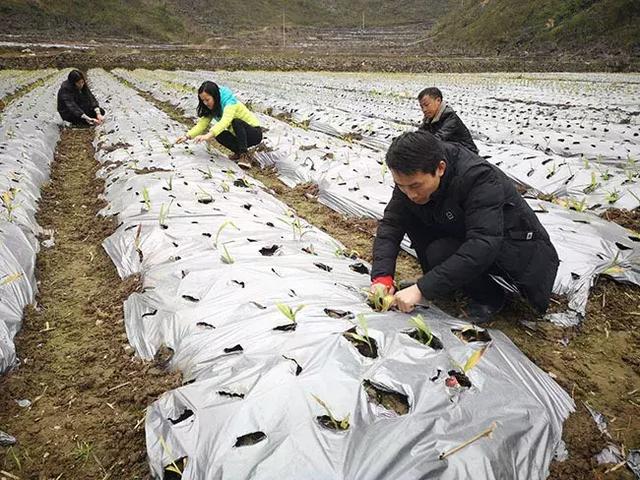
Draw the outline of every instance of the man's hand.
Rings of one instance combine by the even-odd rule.
[[[210,141],[213,137],[214,136],[210,133],[203,135],[199,135],[194,138],[194,139],[196,142],[197,143],[206,142]]]
[[[413,285],[409,287],[399,291],[394,296],[395,300],[395,304],[400,311],[404,313],[409,313],[414,310],[416,304],[420,303],[422,299],[422,294],[417,285]]]
[[[104,121],[104,117],[99,113],[98,113],[95,120],[96,120],[96,124],[99,125],[103,123]]]
[[[185,142],[189,140],[190,138],[186,135],[182,135],[175,140],[175,144],[180,144]]]

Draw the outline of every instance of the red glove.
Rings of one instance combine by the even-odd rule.
[[[390,276],[381,276],[377,277],[372,280],[372,285],[380,284],[384,286],[389,290],[393,289],[394,285],[394,281],[393,277],[389,275]]]

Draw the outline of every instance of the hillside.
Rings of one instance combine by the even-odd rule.
[[[640,0],[542,0],[532,1],[510,0],[461,0],[454,9],[442,18],[432,32],[434,44],[452,49],[493,54],[517,50],[554,51],[559,47],[563,50],[578,51],[590,50],[595,52],[640,51]]]
[[[51,2],[36,0],[0,0],[0,17],[3,21],[3,34],[22,34],[43,39],[68,40],[76,40],[101,39],[99,37],[148,39],[163,41],[175,41],[184,37],[187,31],[185,21],[173,12],[169,4],[161,0],[104,0],[89,2],[82,2],[71,0],[58,0]]]
[[[74,0],[59,0],[52,2],[33,0],[0,0],[0,16],[7,27],[2,33],[15,34],[44,34],[57,36],[61,39],[95,38],[99,36],[120,37],[161,41],[196,41],[204,36],[238,29],[260,31],[269,27],[280,27],[284,16],[288,27],[359,27],[362,23],[363,12],[366,26],[383,26],[403,24],[432,24],[447,11],[451,0],[403,0],[395,2],[382,1],[348,0],[256,0],[240,4],[227,0],[222,1],[200,0],[107,0],[85,3]]]

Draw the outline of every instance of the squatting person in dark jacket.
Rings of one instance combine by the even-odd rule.
[[[102,123],[105,112],[99,105],[87,84],[86,76],[80,70],[72,70],[69,74],[67,80],[63,82],[58,92],[57,99],[57,109],[62,119],[71,123],[77,126],[98,125]]]
[[[421,124],[420,129],[425,130],[431,133],[439,139],[448,142],[455,142],[460,144],[476,154],[478,153],[478,149],[474,142],[468,129],[456,113],[443,99],[441,91],[437,88],[433,87],[429,87],[421,91],[418,95],[418,100],[424,115],[423,123]]]
[[[390,201],[379,224],[373,248],[372,290],[383,288],[389,293],[394,294],[393,277],[402,238],[407,233],[418,256],[424,274],[414,285],[394,293],[395,304],[402,312],[410,312],[422,298],[431,299],[461,288],[470,298],[468,312],[471,320],[477,323],[489,321],[505,304],[505,292],[490,275],[498,275],[513,285],[540,315],[547,309],[559,262],[557,254],[544,227],[504,173],[477,155],[456,144],[441,142],[429,133],[420,130],[403,134],[393,141],[386,155],[386,161],[396,184]]]

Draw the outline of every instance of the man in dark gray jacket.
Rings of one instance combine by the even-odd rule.
[[[542,315],[547,309],[559,262],[557,254],[545,230],[530,207],[516,190],[510,179],[500,170],[469,150],[453,143],[441,142],[428,132],[417,131],[403,134],[393,141],[386,155],[386,162],[392,173],[396,186],[378,227],[373,249],[372,290],[382,288],[395,295],[395,303],[402,312],[410,312],[422,298],[430,299],[461,288],[470,298],[468,312],[472,320],[478,323],[490,320],[504,305],[505,293],[492,276],[499,276],[516,287],[533,308]],[[415,285],[395,292],[393,278],[401,242],[406,233],[416,251],[424,274]]]
[[[473,152],[477,154],[479,150],[475,144],[468,129],[452,108],[443,100],[441,91],[435,87],[429,87],[421,91],[418,95],[418,100],[424,115],[423,122],[419,129],[428,131],[441,140],[448,142],[453,142],[458,143]]]

